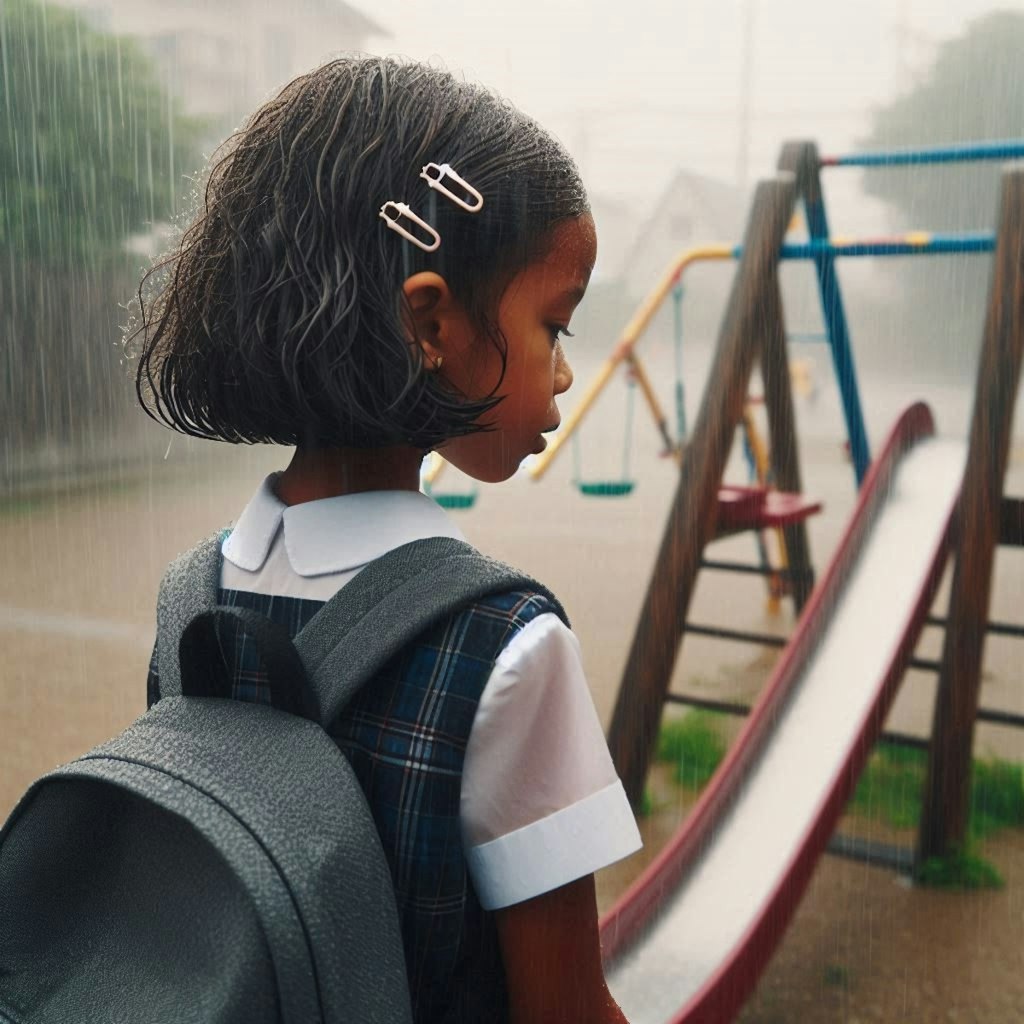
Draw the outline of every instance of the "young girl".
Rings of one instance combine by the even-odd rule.
[[[273,443],[296,447],[288,468],[265,479],[223,545],[220,603],[254,608],[295,632],[365,565],[393,548],[423,537],[462,535],[418,487],[422,457],[436,447],[460,470],[481,481],[506,480],[560,423],[556,400],[573,381],[560,341],[588,284],[597,251],[594,227],[577,169],[562,147],[539,126],[493,94],[432,67],[368,57],[338,59],[292,82],[237,133],[213,167],[200,213],[142,301],[138,396],[149,414],[185,434],[235,443]],[[364,688],[330,731],[348,754],[370,802],[393,874],[416,1021],[623,1021],[606,988],[601,967],[593,872],[639,848],[637,829],[610,760],[581,667],[578,643],[549,600],[534,592],[488,598],[430,631]],[[235,648],[234,691],[242,699],[265,697],[252,652],[239,636]]]

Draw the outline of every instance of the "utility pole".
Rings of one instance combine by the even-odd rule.
[[[743,5],[742,18],[742,40],[738,129],[739,134],[737,152],[736,181],[738,187],[741,191],[746,192],[749,170],[750,127],[755,0],[742,0]]]

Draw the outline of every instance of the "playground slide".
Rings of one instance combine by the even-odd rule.
[[[936,439],[930,410],[919,403],[903,413],[865,481],[860,498],[837,553],[805,609],[796,632],[729,755],[672,841],[600,924],[610,988],[632,1024],[729,1021],[750,994],[792,914],[874,743],[932,600],[946,560],[951,520],[961,485],[967,453],[967,442]]]

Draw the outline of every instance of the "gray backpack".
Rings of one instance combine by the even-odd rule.
[[[438,538],[405,545],[370,564],[317,612],[292,642],[283,628],[253,611],[216,606],[221,560],[218,534],[172,563],[161,585],[158,612],[160,700],[121,735],[35,782],[0,831],[0,1023],[13,1024],[101,1021],[105,1024],[406,1022],[412,1019],[392,881],[365,797],[345,757],[324,730],[363,683],[429,626],[488,594],[521,588],[548,594],[540,584],[456,541]],[[256,644],[270,683],[273,706],[226,699],[227,676],[216,628],[224,616],[234,616]]]

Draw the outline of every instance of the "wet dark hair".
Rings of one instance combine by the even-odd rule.
[[[337,59],[294,80],[262,107],[214,155],[197,217],[172,251],[143,277],[137,322],[129,328],[128,344],[137,343],[136,395],[148,415],[187,435],[236,443],[372,447],[406,443],[427,450],[450,438],[487,428],[484,416],[500,399],[495,393],[471,402],[425,368],[421,347],[410,343],[402,281],[420,269],[436,270],[480,329],[481,342],[497,345],[503,365],[507,346],[494,321],[497,303],[512,277],[545,251],[554,225],[587,212],[587,199],[575,165],[560,143],[498,95],[434,67],[362,55]],[[442,246],[430,255],[402,240],[377,214],[386,200],[405,202],[438,229]],[[418,174],[427,162],[447,163],[485,196],[482,212],[469,214],[428,187]]]

